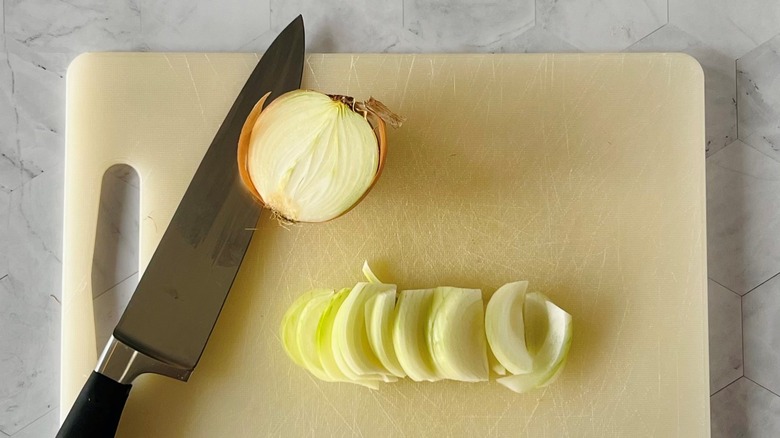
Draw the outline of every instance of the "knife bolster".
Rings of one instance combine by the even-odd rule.
[[[184,381],[188,380],[192,370],[158,360],[134,349],[111,336],[98,361],[95,371],[121,384],[130,384],[138,375],[146,373],[154,373]]]

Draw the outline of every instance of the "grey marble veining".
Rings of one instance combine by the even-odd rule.
[[[61,224],[51,216],[62,217],[62,169],[60,164],[58,169],[42,174],[8,195],[6,216],[0,229],[0,245],[7,260],[7,272],[0,281],[0,377],[0,432],[11,435],[28,425],[30,421],[43,415],[57,405],[57,390],[59,383],[59,327],[60,323]]]
[[[115,0],[106,2],[85,0],[52,2],[48,0],[5,0],[5,30],[6,38],[17,42],[26,47],[44,52],[78,53],[90,50],[132,50],[140,48],[141,24],[140,5],[138,0]]]
[[[0,147],[1,158],[5,161],[4,166],[9,171],[0,173],[0,186],[6,190],[13,190],[45,171],[61,164],[64,156],[64,75],[71,58],[60,53],[43,53],[34,51],[13,41],[8,40],[5,45],[12,50],[5,55],[5,77],[4,98],[12,109],[8,118],[4,117],[0,125],[4,140]]]
[[[742,295],[780,272],[780,224],[780,162],[775,161],[740,141],[736,141],[710,157],[707,162],[707,204],[708,264],[709,276],[720,284]]]
[[[278,32],[299,14],[303,14],[306,27],[306,49],[312,52],[369,52],[404,51],[411,49],[415,44],[413,38],[402,28],[403,18],[403,3],[399,1],[366,0],[352,3],[338,2],[317,3],[300,0],[271,0],[271,28],[273,32]]]
[[[475,2],[467,0],[450,1],[446,0],[405,0],[403,4],[403,27],[422,39],[434,43],[436,47],[458,51],[488,46],[517,35],[534,25],[534,0],[524,0],[513,2]],[[480,33],[469,32],[469,28],[481,29]]]
[[[667,23],[667,0],[556,0],[554,1],[538,1],[536,8],[536,24],[554,33],[572,45],[584,51],[621,51]]]
[[[776,36],[737,60],[738,96],[740,111],[740,128],[739,137],[745,142],[780,161],[780,80],[780,36]]]
[[[268,44],[252,45],[253,41],[269,32],[271,18],[269,4],[269,0],[246,1],[242,0],[225,0],[216,2],[210,0],[174,1],[140,0],[140,6],[144,13],[140,15],[141,39],[144,49],[152,51],[237,51],[240,46],[260,50]]]
[[[745,375],[777,391],[777,329],[771,316],[778,308],[777,280],[758,285],[780,272],[780,147],[780,2],[773,0],[534,0],[477,2],[432,0],[363,0],[359,2],[258,0],[254,1],[119,0],[108,2],[93,0],[0,0],[0,20],[3,24],[0,59],[0,434],[22,437],[52,436],[57,426],[57,410],[59,314],[65,79],[67,65],[79,52],[111,50],[197,51],[263,51],[281,28],[301,12],[306,20],[308,51],[317,52],[477,52],[682,51],[696,57],[705,69],[707,120],[709,258],[710,282],[711,375],[713,436],[780,436],[780,397],[740,375]],[[137,214],[133,217],[135,184],[131,175],[113,174],[101,211],[100,245],[95,270],[95,320],[101,344],[135,285]],[[741,335],[745,338],[745,364],[741,364]]]
[[[669,21],[689,33],[706,42],[712,47],[735,59],[743,55],[780,32],[780,3],[775,0],[669,0]]]
[[[504,53],[530,53],[549,52],[572,53],[579,52],[579,49],[568,43],[558,36],[538,25],[536,25],[517,36],[504,38],[495,43],[488,46],[489,52]]]

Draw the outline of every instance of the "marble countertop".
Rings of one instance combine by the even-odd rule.
[[[0,65],[0,375],[0,436],[29,437],[53,435],[58,423],[59,348],[65,79],[68,63],[84,51],[217,51],[262,52],[280,29],[301,12],[306,19],[308,52],[485,52],[680,51],[693,55],[702,65],[706,75],[707,137],[708,231],[710,288],[711,376],[713,436],[734,436],[741,432],[780,436],[780,373],[775,369],[780,355],[772,334],[780,331],[780,276],[780,158],[780,3],[773,0],[535,0],[481,2],[426,0],[369,0],[353,4],[331,1],[163,1],[133,0],[101,1],[0,0],[2,25]],[[106,176],[99,234],[103,240],[94,274],[96,323],[104,340],[135,284],[137,215],[137,180],[132,172],[120,170]]]

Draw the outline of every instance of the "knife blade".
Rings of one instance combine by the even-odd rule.
[[[102,355],[95,370],[88,379],[60,429],[58,437],[101,437],[114,435],[134,378],[143,373],[156,373],[186,381],[198,363],[246,252],[262,208],[243,185],[238,174],[236,152],[241,129],[252,108],[265,93],[271,92],[266,104],[283,93],[300,87],[304,58],[304,19],[299,15],[280,33],[261,58],[240,92],[208,149]]]

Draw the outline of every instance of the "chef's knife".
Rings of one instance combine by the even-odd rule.
[[[236,149],[243,123],[260,97],[270,91],[269,101],[283,93],[300,87],[304,58],[304,28],[302,16],[298,16],[278,36],[263,55],[232,106],[205,155],[122,316],[92,373],[74,403],[57,436],[65,438],[114,436],[134,378],[143,373],[155,373],[186,381],[199,360],[241,263],[262,209],[243,186],[237,171]]]

